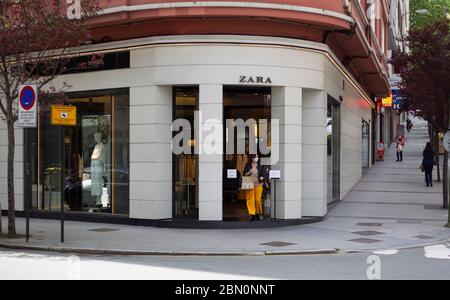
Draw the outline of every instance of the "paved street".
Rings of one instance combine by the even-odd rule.
[[[450,236],[450,229],[444,227],[447,221],[447,211],[441,208],[441,184],[437,182],[433,188],[426,188],[419,168],[422,148],[426,140],[426,127],[416,119],[416,125],[412,133],[408,135],[403,164],[394,162],[394,148],[388,149],[385,162],[379,162],[369,170],[344,200],[332,208],[325,221],[308,225],[266,229],[212,230],[172,229],[74,222],[66,222],[66,244],[59,244],[59,226],[57,221],[45,220],[32,220],[32,240],[27,245],[22,238],[14,240],[0,239],[0,245],[12,247],[36,247],[88,254],[110,253],[115,250],[128,251],[132,254],[160,254],[155,256],[126,256],[119,253],[115,256],[70,255],[45,252],[28,252],[5,249],[0,252],[0,278],[64,279],[69,278],[95,279],[124,278],[149,279],[245,279],[249,278],[300,279],[367,279],[367,269],[380,260],[381,279],[441,279],[450,278],[450,247],[448,243]],[[24,233],[24,219],[18,219],[19,232]],[[303,251],[312,251],[315,255],[297,255]],[[170,254],[196,254],[193,256],[171,256]],[[319,254],[333,249],[336,254]]]
[[[203,280],[264,279],[415,279],[450,279],[450,245],[443,244],[429,247],[397,251],[386,251],[374,253],[360,253],[325,255],[298,256],[228,257],[185,257],[151,256],[74,256],[50,253],[44,253],[0,251],[0,279],[145,279],[182,280],[182,279]],[[372,269],[379,259],[380,265],[380,277],[373,277]]]

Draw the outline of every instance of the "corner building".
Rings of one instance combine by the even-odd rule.
[[[263,200],[265,219],[301,220],[307,217],[325,217],[329,205],[343,198],[362,176],[363,170],[371,166],[374,158],[374,99],[389,94],[386,60],[388,1],[312,1],[308,0],[210,1],[195,2],[143,0],[112,0],[92,23],[93,44],[78,50],[82,58],[94,52],[104,55],[104,65],[98,69],[74,71],[59,77],[54,84],[70,83],[68,105],[77,106],[77,126],[63,128],[51,125],[49,108],[40,106],[38,129],[17,129],[16,176],[17,210],[24,210],[24,199],[29,198],[35,215],[48,216],[58,212],[61,194],[61,161],[64,161],[64,195],[67,214],[75,219],[166,220],[235,221],[246,220],[245,202],[235,180],[228,178],[228,170],[235,169],[240,173],[246,157],[241,155],[195,153],[178,155],[172,154],[172,122],[180,117],[195,123],[195,112],[201,111],[202,117],[195,125],[202,125],[212,119],[225,128],[226,119],[279,119],[279,159],[269,168],[281,171],[281,178]],[[0,170],[6,170],[6,125],[0,126]],[[230,139],[248,140],[249,134],[232,134],[224,129],[217,142],[225,148]],[[103,168],[99,177],[93,160],[93,153],[100,143],[103,150]],[[7,208],[6,171],[0,173],[0,197],[3,209]],[[258,142],[262,143],[260,124],[254,128]],[[191,144],[200,146],[193,127]],[[275,127],[269,126],[269,139]]]

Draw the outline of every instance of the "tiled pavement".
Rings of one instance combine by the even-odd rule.
[[[112,253],[116,250],[139,254],[242,254],[253,255],[285,253],[311,253],[320,253],[335,249],[350,251],[361,251],[406,248],[435,243],[450,238],[450,229],[443,226],[447,223],[447,211],[442,209],[441,194],[442,185],[437,182],[433,188],[427,188],[419,168],[421,153],[427,138],[426,125],[415,119],[416,124],[411,134],[407,135],[403,163],[394,162],[395,151],[394,146],[387,150],[385,162],[379,162],[365,173],[362,179],[343,200],[331,209],[327,217],[323,222],[307,225],[265,229],[226,229],[222,230],[172,229],[72,222],[66,222],[66,244],[59,244],[59,226],[57,221],[43,220],[32,220],[32,238],[28,246],[44,247],[42,249],[64,249],[68,251],[95,250],[101,253]],[[6,245],[25,246],[24,239],[10,240],[0,238],[0,244]],[[24,219],[18,219],[18,231],[24,233]]]

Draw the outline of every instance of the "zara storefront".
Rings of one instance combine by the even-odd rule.
[[[61,164],[60,149],[64,147],[65,211],[101,216],[115,215],[148,220],[185,219],[208,221],[247,220],[245,204],[236,179],[228,178],[228,170],[236,170],[240,174],[249,154],[231,154],[226,151],[229,142],[256,138],[257,144],[265,144],[278,154],[257,152],[274,163],[266,168],[281,171],[281,179],[277,181],[276,198],[273,189],[264,198],[265,217],[286,220],[326,216],[328,205],[343,198],[361,177],[365,157],[372,147],[363,143],[362,124],[372,124],[372,101],[325,44],[293,39],[246,36],[199,35],[156,37],[108,43],[90,47],[88,51],[103,51],[125,57],[123,66],[108,70],[62,75],[54,84],[70,83],[66,104],[77,107],[77,127],[65,128],[63,134],[49,123],[49,107],[40,106],[39,129],[25,131],[17,129],[18,140],[16,169],[30,168],[31,172],[19,172],[16,179],[17,209],[24,210],[24,197],[30,197],[33,210],[43,213],[59,210]],[[177,132],[173,122],[178,119],[188,120],[192,126],[188,148],[195,146],[205,150],[211,141],[207,138],[212,128],[221,128],[212,143],[224,152],[194,151],[190,153],[174,153],[174,138]],[[227,120],[257,120],[245,134],[231,134],[226,128]],[[2,172],[1,196],[2,208],[6,207],[6,175]],[[3,126],[0,145],[6,145]],[[260,120],[268,120],[267,128],[262,127]],[[6,165],[2,151],[2,165]]]

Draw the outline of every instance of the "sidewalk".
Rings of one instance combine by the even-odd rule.
[[[395,162],[395,146],[388,149],[384,162],[379,162],[365,173],[364,177],[352,190],[345,199],[332,208],[324,222],[306,225],[264,229],[227,229],[221,230],[173,229],[73,222],[66,222],[66,243],[59,244],[60,233],[58,221],[32,219],[31,243],[26,244],[23,238],[12,240],[0,238],[0,246],[16,248],[97,254],[184,255],[266,255],[335,253],[339,251],[369,251],[417,247],[435,243],[450,239],[450,229],[444,227],[447,222],[447,211],[442,208],[442,184],[437,182],[431,189],[425,186],[424,177],[419,168],[423,148],[427,139],[426,123],[414,119],[415,125],[411,133],[406,135],[406,146],[404,152],[404,162],[400,163]],[[25,233],[24,219],[17,219],[18,233]],[[6,228],[6,218],[2,219]]]

